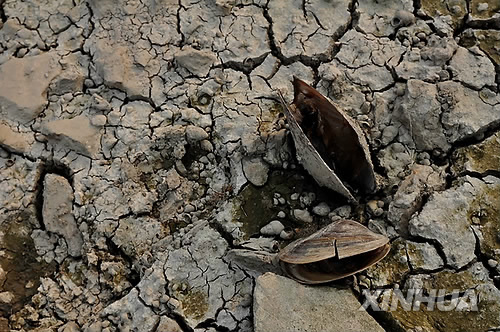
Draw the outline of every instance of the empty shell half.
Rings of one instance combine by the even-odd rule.
[[[294,101],[288,106],[280,92],[281,99],[293,138],[295,143],[297,159],[319,184],[333,190],[354,201],[353,192],[370,193],[376,189],[375,175],[369,152],[368,145],[361,129],[356,122],[316,90],[301,80],[294,77],[293,83],[294,89]]]
[[[390,249],[389,238],[373,232],[366,227],[352,220],[342,219],[325,227],[305,238],[294,241],[282,250],[278,256],[281,268],[288,276],[304,284],[315,284],[328,282],[352,275],[369,267],[376,263],[386,256]]]

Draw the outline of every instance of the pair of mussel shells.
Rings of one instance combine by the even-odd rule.
[[[295,144],[297,159],[319,184],[343,195],[350,201],[355,202],[354,195],[372,193],[376,188],[376,180],[367,143],[361,129],[356,122],[316,90],[304,82],[294,77],[294,101],[288,106],[281,93],[279,93],[292,136]],[[376,263],[386,256],[390,249],[389,239],[383,235],[377,234],[355,221],[345,219],[334,222],[306,238],[297,240],[283,249],[278,256],[282,270],[290,277],[302,283],[313,284],[328,282],[351,275],[363,270]]]

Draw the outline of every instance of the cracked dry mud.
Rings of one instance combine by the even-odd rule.
[[[272,331],[484,331],[500,327],[500,8],[497,0],[350,1],[346,0],[276,1],[218,0],[214,1],[156,0],[0,0],[0,331]],[[359,205],[349,205],[341,196],[318,186],[298,164],[275,89],[279,89],[291,100],[293,74],[316,87],[363,125],[381,187],[375,194],[361,198]],[[278,248],[339,218],[352,218],[391,238],[392,250],[385,260],[354,277],[320,288],[303,286],[282,277],[272,258]],[[477,291],[478,311],[407,311],[367,312],[357,310],[364,299],[363,290],[381,288]]]

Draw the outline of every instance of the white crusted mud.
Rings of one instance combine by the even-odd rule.
[[[381,330],[396,326],[403,331],[445,332],[444,325],[457,331],[471,325],[483,330],[499,327],[499,161],[500,97],[499,8],[495,1],[399,1],[374,3],[363,1],[221,1],[0,0],[0,271],[0,330],[18,331],[228,331],[293,330],[297,326],[327,330],[327,321],[345,330]],[[318,186],[300,164],[276,90],[289,100],[293,98],[292,76],[305,80],[348,114],[359,126],[359,136],[366,138],[378,185],[376,192],[360,196],[359,205],[350,204],[346,198]],[[289,242],[307,236],[341,218],[354,219],[391,239],[392,250],[385,259],[366,271],[321,289],[303,287],[279,276],[275,254]],[[425,289],[457,288],[460,296],[475,288],[480,299],[478,312],[396,311],[371,316],[357,309],[364,299],[363,290],[398,288],[406,292],[418,286]],[[327,311],[316,303],[330,293]],[[290,314],[296,309],[304,313],[301,320]]]

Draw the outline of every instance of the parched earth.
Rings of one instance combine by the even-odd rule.
[[[488,331],[500,327],[500,3],[496,0],[295,1],[181,0],[0,0],[0,331],[388,331]],[[316,87],[359,122],[368,140],[380,188],[374,195],[359,197],[359,205],[350,205],[340,195],[319,187],[299,164],[276,93],[277,88],[291,101],[293,75]],[[279,248],[339,218],[352,218],[391,238],[392,250],[382,262],[357,275],[323,287],[306,287],[282,276],[273,256]],[[404,310],[401,306],[392,311],[358,310],[369,293],[382,304],[384,295],[376,289],[423,290],[426,295],[443,288],[442,305],[456,295],[467,298],[473,290],[478,310]]]

